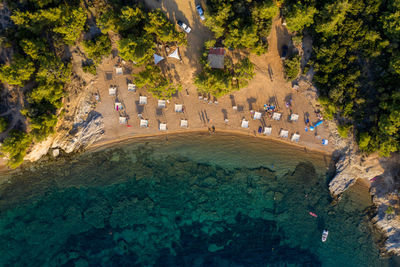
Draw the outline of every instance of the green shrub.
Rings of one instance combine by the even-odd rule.
[[[105,56],[110,55],[111,51],[111,42],[108,36],[108,34],[101,34],[96,36],[93,40],[84,41],[83,44],[84,49],[90,59],[91,59],[96,63],[94,64],[99,64],[101,61],[103,56]]]
[[[97,70],[95,65],[93,64],[82,64],[82,67],[83,71],[87,73],[92,73],[90,74],[95,75],[97,74]]]
[[[4,117],[0,117],[0,133],[6,131],[8,128],[9,124],[8,120]]]
[[[31,137],[26,133],[22,131],[18,130],[12,130],[4,140],[2,145],[0,148],[1,153],[8,157],[8,163],[7,163],[10,168],[16,168],[22,163],[28,149],[32,142]]]
[[[300,70],[300,61],[301,57],[298,55],[296,55],[284,61],[284,72],[286,80],[290,81],[295,79],[299,74]]]
[[[343,138],[347,138],[349,134],[349,132],[352,128],[352,125],[338,125],[337,127],[339,135]]]

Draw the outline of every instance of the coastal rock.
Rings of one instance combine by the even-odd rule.
[[[53,138],[51,135],[50,137],[43,141],[35,144],[34,145],[31,149],[29,153],[25,156],[24,160],[33,162],[39,160],[42,156],[47,154],[53,142]]]
[[[70,153],[79,149],[85,148],[90,145],[99,140],[103,136],[104,132],[104,124],[103,117],[101,114],[91,110],[86,120],[80,123],[75,124],[72,130],[65,136],[61,136],[54,141],[53,147],[59,147],[65,151],[66,153]]]

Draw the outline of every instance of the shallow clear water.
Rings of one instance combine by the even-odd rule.
[[[347,193],[337,205],[332,205],[327,186],[327,171],[330,161],[329,157],[302,149],[251,137],[228,136],[221,134],[211,136],[195,134],[139,140],[91,152],[13,174],[0,186],[0,266],[230,266],[388,266],[388,260],[381,259],[374,243],[367,216],[368,195]],[[322,229],[330,230],[326,244],[321,242]],[[309,215],[310,211],[317,214],[318,218]]]

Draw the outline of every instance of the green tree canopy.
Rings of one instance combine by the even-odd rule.
[[[18,54],[14,56],[11,64],[7,64],[0,66],[0,80],[7,83],[11,85],[15,85],[22,86],[30,79],[35,70],[34,64],[29,58],[25,58]]]

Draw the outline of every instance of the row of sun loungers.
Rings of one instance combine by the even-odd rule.
[[[149,121],[145,119],[141,119],[140,122],[140,127],[143,128],[148,128],[149,124]],[[183,120],[180,121],[180,127],[183,128],[188,128],[188,120],[183,119]],[[159,126],[159,130],[162,131],[166,131],[167,129],[167,124],[165,123],[160,123]],[[127,118],[123,116],[120,116],[119,119],[119,123],[122,124],[127,124]]]
[[[289,131],[282,129],[279,134],[279,137],[284,138],[288,138],[289,136]],[[272,131],[272,127],[264,127],[263,135],[271,135]],[[291,141],[296,142],[298,142],[300,138],[300,135],[296,133],[294,133],[291,138]],[[244,128],[249,128],[249,121],[244,119],[243,119],[241,123],[241,127]]]

